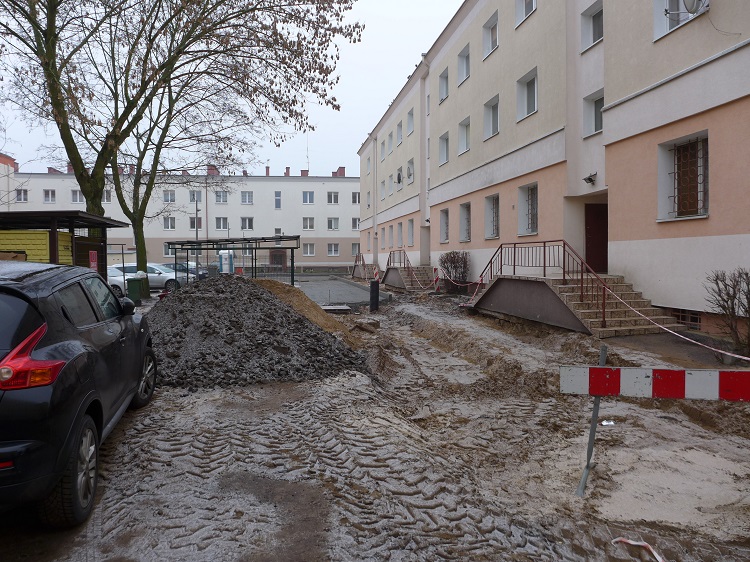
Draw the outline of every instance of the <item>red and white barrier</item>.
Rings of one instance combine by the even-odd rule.
[[[675,399],[689,399],[743,401],[750,401],[750,371],[708,370],[684,370],[624,367],[620,368],[580,366],[560,366],[560,392],[568,394],[579,394],[595,396],[618,396]]]
[[[380,282],[379,277],[379,270],[377,266],[374,269],[374,280],[378,282]]]

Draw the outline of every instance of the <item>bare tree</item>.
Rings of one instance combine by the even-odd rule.
[[[103,214],[101,202],[109,169],[116,187],[120,163],[138,153],[138,148],[125,149],[126,140],[140,136],[141,147],[151,147],[140,171],[155,181],[167,138],[173,139],[171,153],[191,149],[175,141],[189,137],[206,139],[220,130],[220,140],[192,143],[196,154],[210,146],[207,156],[235,156],[234,147],[247,148],[241,141],[262,131],[271,142],[282,143],[289,131],[312,129],[304,111],[308,101],[339,109],[330,91],[339,79],[334,73],[338,56],[337,40],[359,42],[362,25],[343,21],[355,0],[0,0],[0,60],[9,83],[3,94],[32,120],[54,122],[90,213]],[[137,216],[150,193],[148,183],[134,191],[139,204],[123,210]]]
[[[707,277],[704,287],[708,294],[706,299],[713,311],[718,313],[726,332],[732,340],[736,351],[744,353],[750,353],[750,270],[738,266],[736,270],[729,272],[721,270],[711,272]]]

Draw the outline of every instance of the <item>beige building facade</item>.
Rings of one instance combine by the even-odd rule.
[[[740,154],[750,132],[749,34],[750,12],[743,1],[619,0],[467,0],[423,57],[409,80],[361,146],[362,246],[366,262],[385,267],[390,251],[405,250],[412,264],[437,266],[441,254],[456,249],[470,252],[471,281],[476,281],[499,245],[565,240],[596,272],[623,275],[656,305],[681,311],[706,312],[704,279],[711,270],[748,266],[750,222],[741,219],[750,212],[750,200],[746,196],[747,161]],[[408,180],[392,188],[391,178],[408,169]],[[401,137],[399,126],[408,122],[409,136]],[[709,212],[708,149],[711,155]]]

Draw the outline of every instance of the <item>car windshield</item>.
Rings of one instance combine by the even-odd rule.
[[[45,321],[30,303],[16,296],[0,292],[0,326],[0,358],[1,360]]]

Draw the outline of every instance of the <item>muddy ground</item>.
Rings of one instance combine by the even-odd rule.
[[[583,468],[592,404],[590,398],[559,395],[557,370],[560,364],[597,364],[600,342],[593,337],[473,316],[446,297],[401,298],[374,314],[363,311],[337,322],[290,288],[274,287],[279,295],[323,329],[367,354],[367,367],[294,382],[161,386],[147,409],[127,414],[101,449],[102,473],[97,505],[90,521],[79,529],[58,533],[39,532],[26,512],[0,516],[0,561],[253,560],[652,560],[643,548],[610,543],[617,536],[650,543],[665,560],[750,560],[750,409],[747,404],[603,399],[599,418],[615,424],[598,427],[595,461],[584,499],[574,496]],[[666,366],[680,361],[622,346],[609,346],[611,364]]]

